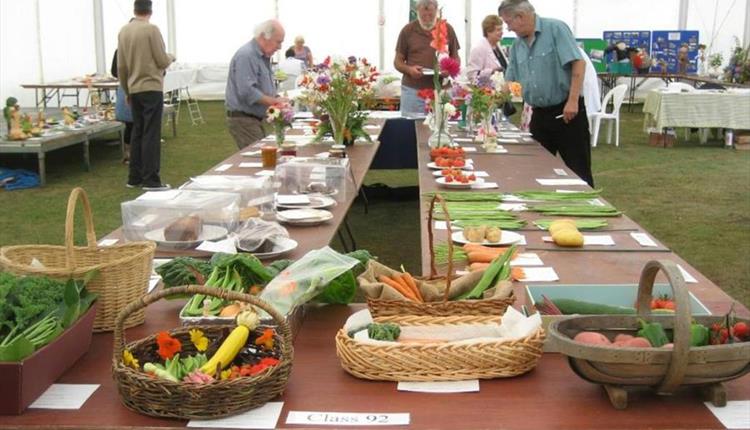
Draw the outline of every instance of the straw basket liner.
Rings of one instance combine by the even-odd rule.
[[[87,286],[88,291],[98,294],[98,309],[94,325],[94,331],[112,331],[118,313],[130,302],[145,294],[151,271],[154,252],[156,247],[153,242],[136,242],[105,247],[98,247],[89,200],[83,188],[74,188],[68,199],[65,227],[65,246],[43,245],[27,245],[7,246],[0,248],[0,268],[16,274],[29,275],[42,275],[57,279],[66,280],[72,278],[81,279],[87,273],[96,269],[98,273]],[[79,199],[83,206],[83,214],[86,226],[87,246],[74,246],[74,224],[76,204]],[[145,314],[141,311],[133,314],[125,323],[128,328],[143,323]],[[36,259],[42,266],[36,267],[31,263]]]
[[[553,322],[549,328],[551,340],[555,343],[560,352],[568,356],[571,368],[581,377],[587,381],[603,385],[613,406],[617,409],[627,408],[628,394],[624,387],[639,386],[651,387],[661,395],[673,394],[679,387],[690,386],[702,388],[707,398],[717,406],[725,406],[727,398],[726,391],[721,382],[737,378],[750,372],[750,342],[696,347],[690,347],[690,326],[692,321],[708,326],[725,321],[724,316],[691,316],[687,288],[676,264],[668,260],[648,261],[642,272],[639,284],[637,304],[638,316],[626,315],[576,316]],[[635,334],[641,318],[648,321],[661,323],[666,330],[673,329],[673,348],[618,348],[614,346],[585,344],[572,340],[580,331],[598,331],[613,337],[620,333]],[[673,290],[676,307],[674,316],[658,316],[649,314],[654,280],[660,269],[665,273]],[[749,319],[735,319],[749,323]]]
[[[445,222],[449,227],[451,222],[445,201],[439,194],[435,194],[431,200],[427,219],[428,233],[428,239],[430,258],[430,273],[428,277],[418,278],[426,280],[434,280],[445,279],[446,285],[444,297],[441,301],[419,303],[407,300],[390,300],[371,298],[367,298],[368,307],[373,317],[407,315],[444,316],[476,315],[493,316],[501,316],[507,308],[515,302],[515,296],[512,292],[508,297],[473,300],[448,300],[453,273],[453,242],[450,236],[451,229],[448,227],[448,262],[447,275],[441,277],[437,273],[434,248],[433,214],[436,202],[440,203],[445,214]]]
[[[124,404],[131,410],[150,416],[186,419],[212,419],[234,414],[258,407],[282,393],[286,386],[292,365],[293,355],[291,332],[284,318],[269,304],[250,295],[214,288],[193,285],[160,290],[145,296],[127,306],[118,316],[114,333],[114,346],[112,366],[113,376]],[[275,340],[280,346],[279,363],[254,376],[218,381],[207,384],[180,383],[152,377],[144,372],[125,366],[122,361],[123,351],[127,349],[137,358],[146,356],[156,348],[155,335],[125,345],[123,322],[131,314],[165,297],[180,294],[199,294],[246,302],[266,311],[277,322]],[[168,334],[181,340],[183,357],[197,352],[190,339],[189,330],[199,329],[211,340],[224,338],[235,325],[194,325],[170,330]],[[221,342],[213,342],[205,353],[209,358],[215,353]],[[255,334],[260,335],[262,328],[257,328]]]
[[[535,333],[523,339],[508,341],[487,341],[472,343],[438,343],[412,344],[395,342],[389,345],[377,345],[364,343],[351,338],[342,328],[336,335],[337,354],[345,371],[359,378],[374,380],[401,381],[448,381],[474,379],[488,379],[521,375],[533,369],[542,355],[545,336],[544,330],[540,327]],[[374,319],[380,323],[390,322],[406,326],[445,326],[457,324],[476,324],[499,323],[500,317],[474,316],[434,317],[429,316],[404,316],[400,317],[383,317]]]

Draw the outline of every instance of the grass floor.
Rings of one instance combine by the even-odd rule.
[[[620,146],[606,145],[604,134],[593,152],[593,170],[597,187],[604,188],[603,196],[627,214],[745,306],[750,306],[750,158],[750,152],[723,149],[720,137],[700,146],[694,133],[686,143],[683,130],[678,130],[679,144],[670,149],[648,147],[642,125],[641,106],[636,105],[630,114],[624,106],[622,113]],[[135,198],[141,191],[124,188],[128,167],[120,162],[119,146],[104,141],[91,144],[92,170],[84,171],[80,146],[63,149],[47,154],[47,187],[11,192],[0,191],[0,245],[40,243],[59,244],[63,242],[65,209],[68,193],[75,185],[85,188],[91,199],[97,233],[101,236],[121,225],[119,202]],[[356,201],[350,212],[349,219],[359,247],[369,249],[387,264],[397,266],[403,263],[409,271],[420,272],[418,203],[416,199],[374,198],[377,193],[373,190],[367,216],[362,202]],[[222,103],[217,102],[200,102],[206,124],[192,127],[183,110],[176,139],[166,132],[162,158],[162,179],[176,186],[224,159],[237,150],[224,124]],[[381,183],[394,187],[417,186],[417,170],[381,171],[368,172],[365,184]],[[3,154],[0,167],[36,169],[36,158]],[[83,236],[83,225],[79,219],[76,225],[79,243]],[[335,239],[333,247],[341,246]]]

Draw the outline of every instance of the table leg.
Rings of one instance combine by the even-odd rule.
[[[119,131],[120,142],[121,150],[121,154],[124,161],[126,153],[125,148],[124,130],[124,128]]]
[[[177,113],[176,110],[170,114],[171,118],[172,125],[173,137],[177,137],[176,118]]]
[[[89,140],[90,139],[86,138],[83,143],[83,150],[84,162],[86,171],[90,171],[90,163],[89,144]]]
[[[40,185],[43,186],[46,184],[46,172],[45,157],[45,153],[43,152],[39,152],[38,155],[38,164],[40,181]]]

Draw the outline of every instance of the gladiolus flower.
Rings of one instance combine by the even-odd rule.
[[[431,32],[432,36],[432,41],[429,45],[439,53],[447,53],[448,49],[447,42],[447,24],[446,20],[442,19],[437,19],[435,26]]]
[[[439,63],[441,72],[445,73],[452,78],[454,78],[459,75],[460,69],[460,63],[456,60],[450,57],[443,57]]]
[[[418,97],[427,101],[434,99],[434,89],[430,88],[422,88],[424,89],[420,89],[417,93]]]

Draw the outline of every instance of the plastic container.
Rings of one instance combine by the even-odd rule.
[[[354,192],[353,176],[351,172],[349,160],[345,158],[330,158],[326,159],[314,158],[303,158],[298,157],[290,159],[286,162],[277,166],[275,177],[279,184],[278,194],[313,194],[329,196],[338,202],[345,202],[349,192]]]

